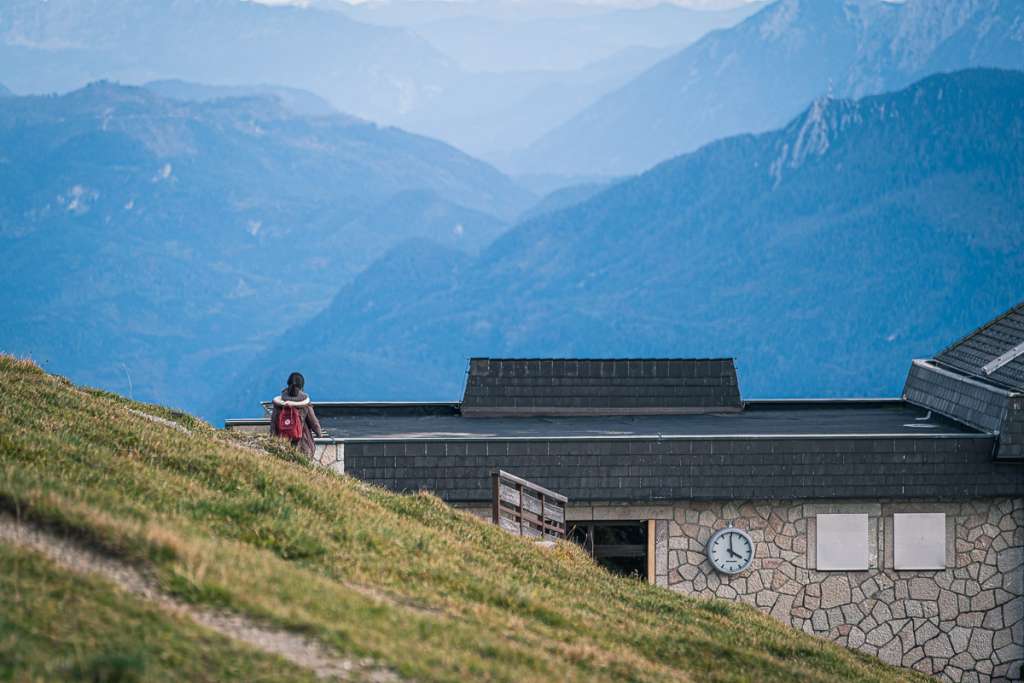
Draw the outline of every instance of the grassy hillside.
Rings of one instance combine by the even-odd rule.
[[[182,617],[170,615],[140,599],[128,596],[103,581],[62,570],[38,555],[0,544],[0,595],[4,595],[4,608],[0,613],[0,680],[62,680],[68,678],[96,681],[139,680],[156,681],[195,680],[243,680],[315,681],[315,676],[280,659],[237,644],[225,637],[208,633]]]
[[[409,681],[749,681],[925,680],[782,626],[752,609],[731,603],[698,601],[604,572],[571,544],[546,551],[445,505],[432,495],[397,495],[308,466],[292,451],[264,440],[258,449],[190,417],[70,384],[26,362],[0,357],[0,512],[85,543],[150,575],[164,593],[201,608],[222,609],[311,636],[340,655],[373,660]],[[67,676],[103,680],[97,673],[111,661],[142,679],[163,678],[180,668],[189,680],[237,678],[303,680],[304,672],[270,656],[253,656],[239,663],[240,646],[204,633],[202,628],[160,611],[102,581],[69,575],[35,554],[0,544],[0,589],[5,605],[0,625],[0,676],[18,680]]]

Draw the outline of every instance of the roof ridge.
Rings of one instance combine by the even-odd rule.
[[[995,325],[1018,311],[1024,312],[1024,299],[1005,311],[996,317],[986,322],[958,339],[944,348],[933,357],[936,358],[953,350],[953,349],[979,333]]]

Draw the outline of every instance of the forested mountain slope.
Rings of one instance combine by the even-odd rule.
[[[196,386],[214,387],[270,339],[322,308],[345,282],[393,245],[413,236],[473,253],[497,236],[532,197],[494,169],[440,142],[344,116],[299,117],[273,97],[252,97],[193,102],[164,99],[145,89],[98,83],[63,96],[3,98],[0,102],[0,233],[6,256],[0,286],[18,295],[4,298],[0,349],[33,356],[48,367],[81,380],[180,406],[197,406]]]
[[[975,2],[950,2],[946,0],[779,0],[736,26],[712,33],[656,65],[616,91],[612,92],[534,143],[514,164],[526,169],[545,168],[548,172],[621,174],[641,171],[663,160],[728,135],[769,130],[784,124],[818,96],[857,97],[901,88],[918,79],[937,72],[974,67],[1024,68],[1024,4],[1015,0],[979,0]]]
[[[522,222],[469,264],[438,254],[403,267],[446,274],[410,293],[389,293],[386,262],[375,265],[341,293],[321,315],[284,337],[240,379],[238,393],[221,401],[235,415],[251,414],[277,390],[292,365],[305,371],[313,395],[322,399],[459,399],[468,356],[736,357],[744,396],[897,396],[911,358],[924,356],[1024,297],[1024,73],[991,70],[973,70],[931,77],[899,92],[856,100],[821,99],[779,131],[724,139],[615,185],[583,203]]]

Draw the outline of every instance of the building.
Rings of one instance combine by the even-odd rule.
[[[570,497],[566,515],[574,537],[611,569],[640,576],[676,592],[744,601],[792,626],[908,667],[956,681],[1020,680],[1024,648],[1024,302],[928,360],[913,361],[902,398],[883,400],[806,400],[742,401],[732,359],[471,359],[463,402],[426,404],[317,403],[318,414],[329,435],[317,453],[323,464],[397,491],[430,490],[452,504],[489,516],[490,472],[500,468]],[[229,421],[229,428],[253,427],[260,421]]]

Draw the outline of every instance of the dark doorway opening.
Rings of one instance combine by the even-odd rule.
[[[568,538],[580,545],[600,564],[614,573],[639,579],[646,580],[648,569],[648,526],[646,522],[638,521],[616,521],[612,522],[569,522]]]

